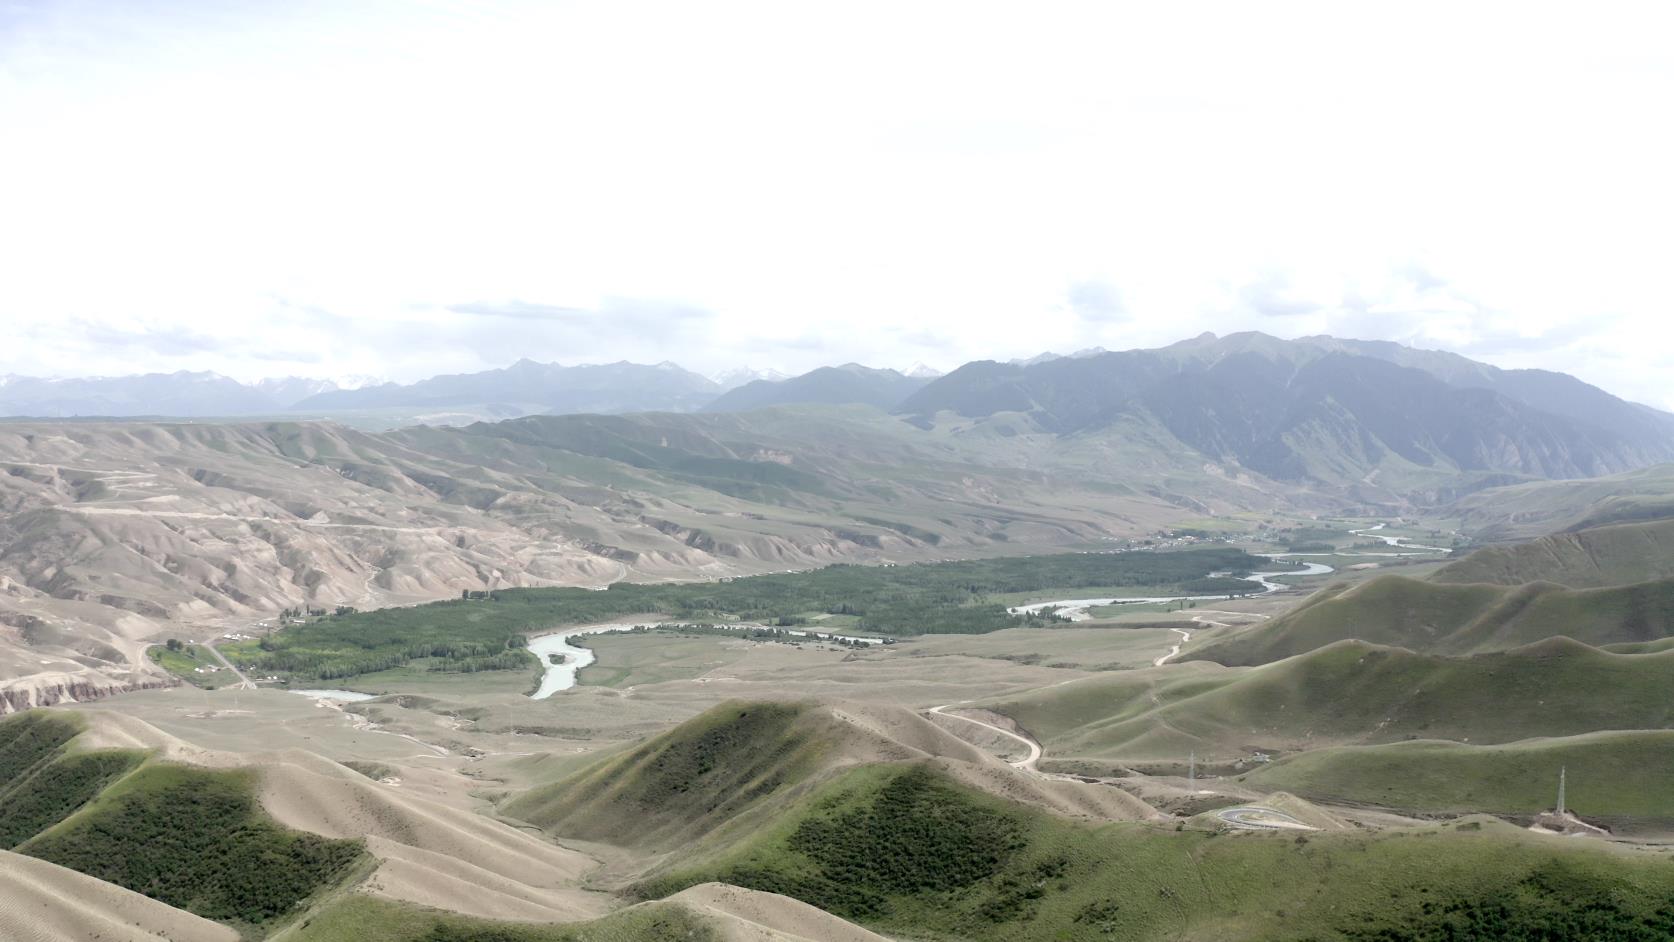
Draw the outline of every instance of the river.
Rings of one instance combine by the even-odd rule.
[[[1417,551],[1400,553],[1380,553],[1337,551],[1326,553],[1292,553],[1288,552],[1253,554],[1274,560],[1294,558],[1303,561],[1304,569],[1250,573],[1242,578],[1256,583],[1262,587],[1262,595],[1290,588],[1287,584],[1270,581],[1276,577],[1324,575],[1335,571],[1333,567],[1320,563],[1304,561],[1311,556],[1396,557],[1417,556],[1451,552],[1446,548],[1426,546],[1409,542],[1405,537],[1384,535],[1377,532],[1386,528],[1383,522],[1374,526],[1348,532],[1357,536],[1372,536],[1390,547]],[[1225,594],[1163,597],[1070,599],[1034,603],[1007,609],[1011,614],[1034,614],[1053,607],[1058,613],[1072,621],[1090,620],[1090,608],[1129,604],[1156,604],[1186,601],[1210,601],[1227,599]]]
[[[1185,601],[1219,601],[1228,599],[1226,592],[1221,594],[1156,597],[1134,597],[1070,599],[1033,603],[1007,609],[1012,614],[1035,614],[1049,608],[1056,608],[1058,614],[1072,621],[1082,621],[1091,619],[1089,608],[1131,604],[1155,604]],[[1283,576],[1307,576],[1327,574],[1334,571],[1333,567],[1313,562],[1305,562],[1302,569],[1253,572],[1241,578],[1258,584],[1262,590],[1259,594],[1267,594],[1291,587],[1271,580]],[[1260,554],[1275,559],[1288,554]]]
[[[570,644],[568,639],[582,635],[630,629],[638,626],[631,624],[604,624],[572,629],[531,639],[526,648],[536,655],[545,669],[539,688],[531,695],[531,699],[544,699],[576,685],[579,670],[597,660],[595,653],[588,648]],[[851,642],[869,645],[884,643],[882,638],[840,635],[797,629],[774,628],[789,635],[823,641],[835,641],[839,638]],[[768,627],[757,624],[714,626],[738,631],[762,629]],[[549,657],[552,653],[564,655],[563,663],[553,664]],[[666,624],[658,627],[672,627]]]
[[[546,699],[558,692],[576,686],[578,670],[596,661],[596,655],[588,648],[570,644],[569,638],[590,634],[634,628],[632,624],[607,624],[586,627],[538,637],[529,640],[527,647],[539,659],[545,670],[539,688],[531,695],[532,699]],[[554,654],[563,655],[563,663],[553,663],[549,657]]]

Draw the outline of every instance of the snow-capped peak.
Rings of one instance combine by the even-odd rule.
[[[772,382],[779,382],[789,378],[789,374],[771,368],[758,370],[748,366],[720,371],[709,378],[728,391],[758,380]]]

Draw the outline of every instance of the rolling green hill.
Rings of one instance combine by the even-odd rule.
[[[1662,464],[1605,477],[1528,482],[1477,491],[1454,501],[1447,514],[1459,518],[1465,531],[1485,540],[1512,540],[1533,538],[1552,533],[1618,523],[1657,520],[1674,517],[1674,464]]]
[[[1607,587],[1674,578],[1674,519],[1642,523],[1626,523],[1555,534],[1512,545],[1483,547],[1444,567],[1430,577],[1433,581],[1447,583],[1489,583],[1509,586],[1543,581],[1573,588]]]
[[[208,770],[161,762],[138,750],[79,750],[74,746],[83,718],[39,709],[0,721],[0,845],[123,887],[259,937],[296,916],[308,898],[345,880],[364,854],[360,841],[333,840],[279,827],[257,806],[254,775],[240,770]]]
[[[570,837],[664,850],[683,844],[765,804],[782,792],[799,786],[834,760],[845,735],[830,714],[807,703],[726,703],[627,752],[604,761],[562,781],[526,792],[502,808],[508,814]]]
[[[1453,814],[1473,812],[1525,815],[1553,809],[1559,769],[1567,769],[1567,807],[1588,821],[1613,827],[1655,825],[1665,827],[1674,820],[1674,730],[1612,731],[1490,745],[1424,740],[1381,745],[1327,748],[1296,755],[1258,769],[1241,779],[1252,786],[1280,790],[1319,800],[1375,805],[1405,810]]]
[[[1188,673],[1171,668],[1096,676],[983,704],[1013,719],[1040,740],[1050,761],[1072,768],[1078,763],[1104,768],[1124,764],[1182,765],[1190,751],[1206,762],[1229,763],[1256,753],[1279,754],[1339,745],[1392,743],[1419,738],[1500,744],[1540,736],[1567,736],[1616,729],[1656,730],[1674,727],[1674,701],[1666,694],[1674,680],[1674,652],[1634,655],[1612,654],[1563,638],[1512,650],[1466,657],[1441,657],[1354,641],[1339,642],[1280,662],[1249,669],[1219,669],[1205,664]]]
[[[1674,632],[1674,579],[1595,589],[1569,589],[1546,582],[1515,586],[1436,583],[1390,575],[1357,584],[1335,584],[1316,593],[1292,611],[1239,634],[1186,652],[1186,660],[1208,660],[1231,666],[1265,664],[1350,638],[1430,653],[1457,654],[1502,650],[1561,635],[1592,645],[1656,641]]]
[[[797,802],[721,857],[671,869],[636,888],[648,900],[710,879],[781,893],[884,932],[912,938],[977,940],[1340,939],[1391,942],[1452,939],[1662,939],[1674,932],[1674,864],[1656,855],[1543,838],[1491,821],[1417,832],[1238,835],[1130,824],[1091,828],[971,790],[924,766],[873,766],[854,769]]]
[[[602,918],[574,924],[552,925],[524,924],[469,918],[357,894],[337,898],[279,937],[274,942],[722,942],[722,937],[709,924],[674,904],[656,904],[634,907]]]

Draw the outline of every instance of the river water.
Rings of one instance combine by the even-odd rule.
[[[1128,604],[1167,603],[1186,601],[1216,601],[1228,599],[1226,592],[1221,594],[1156,597],[1133,597],[1070,599],[1034,603],[1007,609],[1011,614],[1036,614],[1048,608],[1056,608],[1058,614],[1072,621],[1090,620],[1089,608]],[[1319,563],[1305,562],[1303,569],[1253,572],[1241,578],[1258,584],[1262,590],[1260,594],[1275,592],[1290,587],[1270,580],[1283,576],[1306,576],[1327,574],[1334,571],[1333,567]],[[1276,558],[1287,554],[1274,554],[1268,558]]]
[[[1291,587],[1271,580],[1278,577],[1323,575],[1334,571],[1333,567],[1320,563],[1303,561],[1309,556],[1402,557],[1450,552],[1445,548],[1409,543],[1406,538],[1376,533],[1386,527],[1381,523],[1372,527],[1348,532],[1357,535],[1368,535],[1380,540],[1389,547],[1416,551],[1397,553],[1338,552],[1324,553],[1287,553],[1255,554],[1274,560],[1294,558],[1304,562],[1304,569],[1263,572],[1253,572],[1242,578],[1260,584],[1263,595]],[[1225,594],[1163,597],[1072,599],[1033,603],[1007,609],[1011,614],[1035,614],[1049,608],[1058,609],[1057,613],[1073,621],[1090,620],[1090,608],[1128,604],[1155,604],[1185,601],[1213,601],[1227,599]]]
[[[546,635],[530,639],[526,648],[538,657],[545,670],[539,688],[531,695],[532,699],[546,699],[558,692],[576,686],[578,670],[596,661],[596,655],[589,648],[573,645],[568,640],[573,637],[615,630],[630,629],[635,626],[628,624],[607,624],[567,630],[561,633]],[[563,655],[563,663],[555,664],[549,659],[552,654]]]
[[[546,699],[558,692],[575,687],[579,670],[595,661],[597,656],[588,648],[570,644],[569,639],[577,636],[611,631],[633,629],[636,625],[623,623],[590,626],[532,638],[526,648],[536,655],[545,669],[540,687],[531,695],[532,699]],[[882,638],[839,635],[796,629],[774,629],[793,636],[829,641],[833,641],[840,637],[846,640],[869,645],[883,643]],[[737,625],[717,626],[740,631],[760,629],[766,627],[758,624],[741,624]],[[564,654],[564,663],[553,665],[548,656],[552,654]]]

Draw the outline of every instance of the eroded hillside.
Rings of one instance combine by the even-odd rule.
[[[1189,500],[1156,483],[1111,486],[1076,467],[1032,468],[1010,449],[931,436],[869,411],[826,415],[813,425],[790,412],[737,416],[542,417],[463,429],[416,429],[379,436],[328,424],[7,423],[0,426],[0,702],[7,708],[90,696],[152,682],[142,651],[171,633],[246,626],[286,608],[373,608],[507,586],[602,585],[621,580],[693,579],[857,561],[944,558],[1063,547],[1149,532],[1187,514],[1273,500],[1255,482],[1211,482]]]

